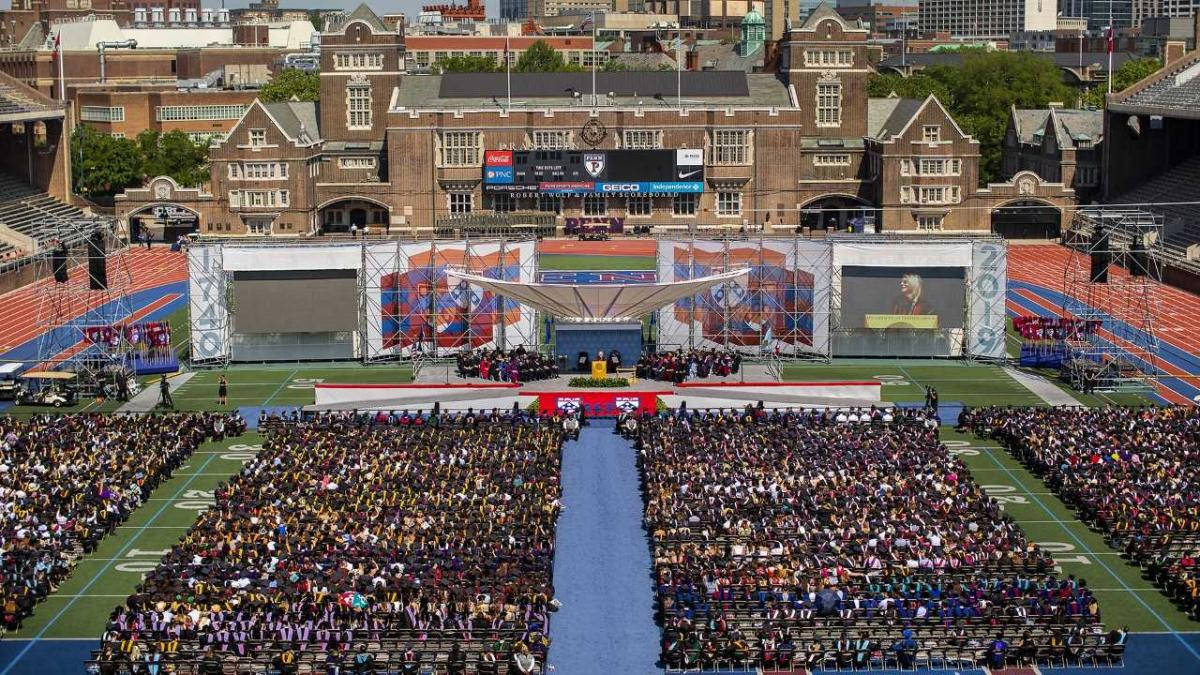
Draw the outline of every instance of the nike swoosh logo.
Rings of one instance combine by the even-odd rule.
[[[698,174],[703,170],[694,170],[690,172],[684,172],[680,171],[678,174],[678,178],[683,179]]]

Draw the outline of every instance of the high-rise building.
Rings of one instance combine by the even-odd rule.
[[[1087,30],[1095,32],[1105,31],[1110,25],[1117,30],[1140,26],[1142,19],[1160,15],[1162,10],[1162,0],[1060,0],[1059,9],[1062,16],[1084,18],[1087,22]],[[1195,2],[1195,0],[1185,0],[1189,2]]]
[[[954,38],[965,39],[1007,39],[1015,31],[1052,30],[1056,28],[1057,5],[1053,0],[951,0],[919,0],[919,24],[923,32],[947,32]]]

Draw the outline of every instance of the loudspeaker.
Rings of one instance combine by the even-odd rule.
[[[1090,282],[1095,283],[1108,283],[1108,268],[1111,261],[1109,238],[1107,232],[1098,230],[1093,233],[1093,238],[1090,271]]]
[[[56,283],[66,283],[69,279],[67,267],[67,248],[60,244],[53,251],[51,256],[53,275]]]
[[[96,230],[89,238],[87,244],[89,267],[89,289],[94,290],[102,290],[108,288],[105,250],[106,246],[104,233]]]
[[[1146,276],[1149,266],[1149,256],[1145,246],[1143,236],[1139,235],[1134,237],[1130,246],[1128,270],[1131,276],[1136,277]]]

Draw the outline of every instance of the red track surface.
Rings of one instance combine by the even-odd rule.
[[[1158,338],[1194,355],[1200,355],[1200,296],[1163,284],[1155,284],[1155,296],[1157,308],[1154,318],[1156,334]],[[1088,257],[1058,245],[1011,245],[1008,254],[1008,279],[1038,285],[1062,293],[1065,285],[1065,272],[1069,265],[1088,265]],[[1125,278],[1129,273],[1113,264],[1110,268],[1110,277]]]
[[[149,249],[133,247],[121,256],[122,263],[116,270],[110,261],[109,272],[110,291],[86,291],[88,278],[85,265],[70,269],[70,284],[82,289],[79,298],[85,298],[85,306],[77,307],[74,316],[63,318],[70,319],[83,314],[117,295],[136,292],[187,279],[186,256],[161,246]],[[53,279],[44,279],[0,296],[0,353],[9,350],[37,337],[50,327],[39,325],[39,290],[53,283]]]

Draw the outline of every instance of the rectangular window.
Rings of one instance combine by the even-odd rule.
[[[372,125],[372,95],[370,85],[349,85],[347,89],[347,129],[370,129]]]
[[[940,126],[934,125],[924,125],[922,128],[922,141],[928,143],[936,143],[941,141],[940,133]]]
[[[692,216],[696,215],[698,208],[698,195],[694,193],[683,193],[674,196],[672,202],[672,211],[674,216]]]
[[[741,215],[741,192],[726,192],[722,191],[717,193],[717,215],[724,217],[737,216]]]
[[[648,216],[652,215],[652,197],[643,195],[629,196],[627,202],[627,212],[629,216]]]
[[[924,204],[950,204],[959,202],[959,188],[956,186],[919,186],[917,194],[919,203]]]
[[[447,131],[441,133],[441,167],[474,167],[480,165],[481,133],[474,131]]]
[[[251,218],[246,221],[248,233],[254,235],[271,235],[272,223],[271,219],[262,218]]]
[[[210,145],[215,142],[223,141],[228,135],[222,132],[189,132],[187,135],[193,143],[204,145]]]
[[[961,172],[961,160],[957,159],[932,159],[922,158],[917,161],[918,175],[929,176],[944,176],[959,175]]]
[[[1091,187],[1098,184],[1098,167],[1092,166],[1080,166],[1077,171],[1076,178],[1076,185],[1084,187]]]
[[[125,111],[123,106],[115,106],[111,107],[101,106],[82,106],[80,109],[80,117],[81,121],[101,122],[121,122],[125,120]]]
[[[917,225],[919,230],[941,230],[943,227],[943,221],[944,217],[940,215],[920,215],[917,219]]]
[[[658,149],[662,147],[662,130],[638,129],[627,129],[622,131],[621,142],[621,147],[625,149]]]
[[[743,129],[718,129],[713,132],[713,149],[714,165],[743,165],[749,163],[750,151],[749,153],[750,131]]]
[[[558,150],[571,148],[571,132],[568,130],[543,130],[531,132],[531,141],[532,149],[545,150]]]
[[[343,169],[372,169],[376,168],[376,158],[372,157],[339,157],[339,167]]]
[[[847,68],[853,66],[853,51],[848,49],[807,49],[804,53],[805,66],[810,67],[833,68]]]
[[[261,147],[266,145],[266,133],[265,129],[251,129],[249,132],[249,145],[252,147]]]
[[[452,192],[448,194],[449,202],[449,209],[451,214],[465,214],[473,212],[473,193]]]
[[[538,200],[538,210],[542,212],[561,214],[562,210],[562,197],[558,195],[540,194]]]
[[[335,70],[348,70],[352,71],[373,70],[383,70],[383,53],[373,53],[355,52],[353,53],[336,53],[334,56],[335,65]]]
[[[814,156],[814,166],[848,166],[850,163],[850,155],[846,154],[831,154],[827,155],[823,154]]]
[[[156,117],[158,121],[200,121],[223,120],[236,120],[241,118],[248,106],[241,104],[231,105],[198,105],[156,106]]]
[[[607,198],[602,195],[588,194],[583,197],[583,216],[603,216],[607,214]]]
[[[840,126],[841,120],[841,85],[837,83],[817,84],[817,101],[816,122],[818,126]]]
[[[516,210],[516,201],[511,194],[501,193],[497,193],[490,196],[492,210],[497,213],[508,213]]]

